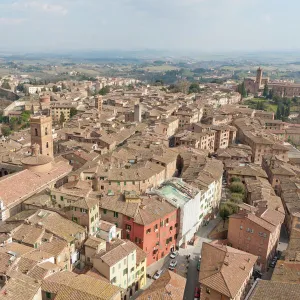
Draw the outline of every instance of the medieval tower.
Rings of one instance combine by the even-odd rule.
[[[258,89],[259,89],[262,83],[263,70],[259,67],[257,70],[256,81],[257,86],[258,84]]]
[[[52,126],[52,118],[47,116],[35,116],[30,119],[31,139],[31,145],[38,144],[39,146],[40,152],[42,155],[46,155],[52,157],[53,157],[53,147]]]
[[[100,96],[96,96],[95,99],[95,108],[99,111],[97,112],[102,113],[102,96],[98,95]]]

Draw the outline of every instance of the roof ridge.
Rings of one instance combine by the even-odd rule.
[[[233,296],[229,288],[224,276],[223,277],[222,268],[219,273],[220,273],[222,277],[228,291],[231,297],[233,298]]]

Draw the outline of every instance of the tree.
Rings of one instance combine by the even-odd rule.
[[[9,136],[11,133],[11,131],[9,127],[1,127],[1,132],[3,136]]]
[[[110,87],[108,86],[103,87],[101,90],[100,88],[99,94],[101,95],[105,95],[109,93],[110,91]]]
[[[269,91],[267,83],[264,85],[263,96],[267,98],[268,94],[269,96]]]
[[[231,178],[231,182],[240,182],[241,181],[239,177],[232,176],[234,177]]]
[[[232,201],[234,203],[243,203],[244,197],[244,195],[239,193],[231,193],[230,197],[230,201]]]
[[[17,130],[18,126],[18,119],[14,117],[10,118],[9,122],[9,126],[12,131],[13,131]]]
[[[281,110],[280,104],[279,106],[278,104],[275,116],[275,119],[280,120],[282,119]]]
[[[181,93],[187,94],[190,86],[189,82],[186,80],[182,80],[178,82],[177,85],[178,88]]]
[[[271,90],[269,90],[269,93],[267,97],[268,99],[272,99],[273,97],[273,91]]]
[[[10,90],[11,88],[11,87],[7,80],[3,81],[3,82],[1,86],[2,88]]]
[[[65,116],[63,112],[61,112],[60,117],[60,124],[63,124],[65,121]]]
[[[241,94],[242,98],[246,98],[247,96],[247,92],[245,88],[245,83],[243,82],[239,85],[238,86],[238,92]]]
[[[56,93],[57,92],[60,90],[58,88],[55,84],[52,88],[52,92]]]
[[[232,193],[236,193],[243,194],[245,193],[245,188],[243,184],[244,183],[238,182],[235,182],[231,183],[231,184],[229,188]]]
[[[71,118],[75,115],[76,115],[78,111],[77,110],[75,107],[71,107],[70,112],[70,118]]]
[[[225,222],[228,217],[232,214],[232,209],[226,204],[224,204],[220,209],[219,213],[221,218],[223,219],[223,229],[225,226]]]
[[[200,87],[198,83],[192,83],[189,88],[188,94],[189,92],[189,94],[194,93],[200,93],[201,91]]]

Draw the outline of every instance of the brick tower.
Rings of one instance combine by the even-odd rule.
[[[102,111],[102,96],[98,95],[100,96],[95,96],[95,106],[97,110],[98,108],[98,112],[101,113]]]
[[[257,70],[256,81],[256,82],[258,86],[258,88],[260,88],[262,81],[263,70],[259,67]]]
[[[31,145],[38,144],[40,148],[40,152],[42,155],[46,155],[52,157],[53,157],[53,147],[52,126],[52,118],[47,116],[35,116],[30,119],[31,137]]]

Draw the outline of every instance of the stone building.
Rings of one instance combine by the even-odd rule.
[[[38,144],[40,149],[40,154],[48,156],[53,157],[53,147],[52,126],[52,121],[51,117],[43,116],[35,116],[31,118],[30,122],[31,140],[31,145]]]

